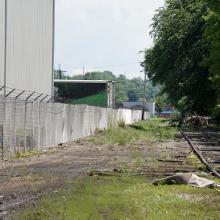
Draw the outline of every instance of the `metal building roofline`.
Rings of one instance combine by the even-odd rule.
[[[54,80],[54,83],[67,83],[72,84],[76,83],[83,84],[106,84],[110,82],[115,83],[115,81],[107,80],[56,80],[58,79]]]

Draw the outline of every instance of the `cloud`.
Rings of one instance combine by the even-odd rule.
[[[142,61],[142,55],[138,54],[139,51],[152,45],[152,40],[149,35],[151,20],[157,8],[163,5],[164,0],[73,0],[56,0],[56,33],[55,38],[56,42],[55,47],[55,64],[57,67],[59,63],[71,73],[75,73],[77,69],[82,69],[83,66],[87,67],[102,66],[110,66],[122,63],[130,63]],[[141,68],[136,64],[132,65],[110,68],[115,74],[125,73],[132,77],[140,73]]]

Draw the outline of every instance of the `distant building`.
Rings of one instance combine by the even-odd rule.
[[[159,117],[168,119],[175,118],[177,117],[178,113],[177,111],[173,110],[165,110],[167,111],[162,111],[159,115]]]
[[[115,82],[110,80],[63,80],[57,79],[55,80],[54,81],[54,89],[55,97],[59,100],[63,100],[67,97],[61,97],[63,96],[59,94],[60,86],[67,84],[71,86],[78,85],[82,85],[86,86],[87,91],[88,90],[88,86],[94,90],[95,92],[97,85],[101,85],[102,88],[106,95],[105,106],[106,107],[110,108],[114,108],[115,106]],[[71,97],[71,96],[75,94],[67,94],[67,96]],[[76,92],[76,93],[80,93],[79,88],[78,88]],[[88,103],[83,103],[86,104]]]
[[[34,91],[46,94],[51,95],[53,90],[53,73],[54,41],[54,0],[0,0],[0,86],[4,86],[16,89]]]
[[[123,105],[124,108],[135,110],[142,110],[143,108],[143,102],[139,101],[140,102],[124,102]],[[145,110],[150,111],[148,112],[152,115],[155,115],[155,102],[147,102],[145,106]]]

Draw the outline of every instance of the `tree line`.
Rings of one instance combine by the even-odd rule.
[[[153,19],[152,30],[151,35],[154,41],[154,45],[151,49],[146,49],[143,65],[153,85],[161,85],[162,93],[166,94],[170,102],[181,112],[183,116],[187,114],[196,113],[202,115],[212,115],[220,119],[220,0],[166,0],[164,6],[158,9]]]

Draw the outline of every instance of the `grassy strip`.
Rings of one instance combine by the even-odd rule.
[[[199,219],[220,219],[220,192],[216,189],[201,189],[184,186],[153,186],[147,182],[145,178],[139,177],[124,176],[122,177],[91,177],[78,180],[71,189],[64,191],[53,197],[49,197],[42,199],[36,207],[32,209],[26,210],[14,219],[31,220],[89,220],[117,220],[145,220],[147,219],[154,220]]]
[[[15,157],[17,159],[29,158],[35,156],[39,156],[45,153],[45,151],[35,150],[31,151],[21,152],[20,151],[16,152]]]
[[[129,143],[140,141],[161,141],[169,139],[174,139],[174,138],[178,131],[177,128],[170,127],[168,121],[166,120],[154,118],[155,119],[151,119],[148,121],[142,121],[130,126],[123,126],[116,128],[110,128],[107,130],[99,133],[95,136],[87,139],[95,144],[103,145],[101,144],[114,144],[125,145]]]
[[[106,107],[107,105],[107,96],[105,92],[101,93],[98,93],[100,94],[92,95],[87,97],[79,98],[81,99],[76,99],[68,100],[67,103],[72,104],[84,104],[89,105],[102,107]]]

